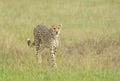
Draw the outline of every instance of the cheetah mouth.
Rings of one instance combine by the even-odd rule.
[[[59,36],[60,32],[56,32],[56,34],[54,35]]]

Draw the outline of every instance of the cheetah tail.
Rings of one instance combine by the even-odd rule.
[[[33,47],[35,45],[34,41],[32,44],[30,39],[27,39],[27,43],[29,47]]]

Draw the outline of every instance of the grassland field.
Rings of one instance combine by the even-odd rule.
[[[120,81],[120,0],[0,0],[0,81]],[[42,52],[43,62],[41,65],[38,64],[35,57],[35,48],[29,48],[26,43],[27,38],[33,39],[33,29],[37,24],[42,24],[49,27],[54,24],[63,24],[61,31],[60,40],[60,45],[57,51],[56,57],[58,66],[57,69],[52,69],[47,61],[49,55],[49,51],[50,50],[46,49]]]

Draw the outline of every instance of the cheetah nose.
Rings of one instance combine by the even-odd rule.
[[[58,32],[55,33],[58,34]]]

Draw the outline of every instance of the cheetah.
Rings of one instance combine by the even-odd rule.
[[[39,53],[41,49],[41,47],[49,48],[50,50],[50,56],[51,66],[53,67],[57,67],[55,53],[56,53],[56,49],[59,45],[59,40],[60,30],[62,25],[54,25],[50,28],[47,27],[43,25],[39,25],[35,27],[33,31],[34,36],[34,40],[32,43],[30,39],[27,39],[27,43],[29,47],[37,46],[36,47],[36,57],[39,63],[43,62],[42,61],[42,58],[40,53]]]

